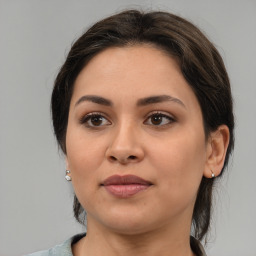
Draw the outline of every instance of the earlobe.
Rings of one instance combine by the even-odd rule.
[[[69,168],[70,170],[69,163],[67,156],[66,156],[65,160],[66,166],[66,170],[69,170]]]
[[[229,129],[226,125],[222,125],[218,127],[216,131],[212,132],[210,134],[207,146],[207,156],[205,168],[204,172],[204,176],[207,178],[213,178],[219,176],[222,170],[224,163],[229,142],[230,135],[229,134]]]
[[[65,179],[68,181],[72,181],[70,168],[69,167],[69,163],[67,158],[67,156],[65,160],[66,164],[66,172]]]

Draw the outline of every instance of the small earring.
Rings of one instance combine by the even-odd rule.
[[[213,171],[210,172],[212,172],[211,177],[214,178],[215,178],[215,173],[214,175]]]
[[[65,178],[67,181],[71,181],[73,179],[67,174],[70,174],[70,171],[68,170],[66,170],[66,174]]]

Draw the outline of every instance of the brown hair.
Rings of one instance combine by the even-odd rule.
[[[232,105],[232,99],[229,79],[222,58],[214,46],[203,34],[198,28],[186,20],[178,16],[164,12],[152,12],[144,13],[137,10],[128,10],[102,20],[96,23],[75,42],[57,76],[55,82],[51,100],[53,125],[57,140],[63,152],[66,153],[66,143],[65,143],[69,109],[70,102],[72,95],[74,83],[79,73],[94,56],[105,49],[112,47],[122,47],[133,44],[150,44],[166,52],[177,59],[183,75],[193,90],[199,102],[202,112],[204,123],[205,136],[208,137],[210,132],[215,130],[222,124],[228,125],[230,135],[230,140],[222,173],[226,167],[232,150],[234,145],[234,121]],[[198,192],[197,198],[194,209],[192,222],[195,238],[202,239],[207,232],[209,228],[211,216],[212,196],[212,190],[215,179],[208,179],[203,176]],[[84,210],[75,195],[74,200],[74,214],[76,218],[80,223],[84,223]]]

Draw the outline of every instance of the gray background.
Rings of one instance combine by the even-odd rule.
[[[63,157],[58,149],[52,133],[49,103],[53,80],[69,49],[72,42],[90,25],[97,20],[124,8],[142,6],[146,9],[166,10],[180,15],[192,21],[202,29],[217,46],[223,57],[231,79],[235,103],[236,123],[236,146],[232,163],[227,174],[218,186],[215,194],[216,208],[212,230],[207,247],[208,256],[256,256],[256,188],[255,184],[256,176],[255,162],[256,154],[256,80],[255,76],[256,38],[256,1],[251,0],[235,1],[171,0],[167,1],[129,1],[119,0],[97,1],[76,1],[0,0],[0,148],[0,256],[19,255],[52,246],[83,230],[74,220],[72,212],[72,202],[73,194],[71,185],[64,180],[65,168]]]

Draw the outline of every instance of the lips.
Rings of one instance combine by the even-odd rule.
[[[101,185],[111,194],[117,197],[121,198],[125,198],[130,197],[140,192],[145,190],[150,187],[152,183],[137,176],[133,175],[124,175],[126,176],[113,175],[104,180],[102,184]]]

